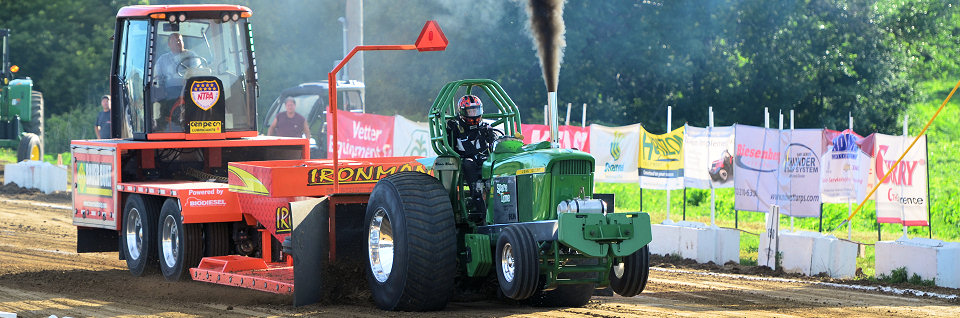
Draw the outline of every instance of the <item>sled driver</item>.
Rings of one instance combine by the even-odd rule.
[[[447,120],[446,127],[448,142],[461,157],[461,165],[465,181],[470,187],[471,199],[474,209],[470,214],[470,218],[476,222],[481,222],[485,219],[486,207],[483,197],[483,180],[481,180],[481,171],[482,163],[489,157],[489,148],[493,142],[497,131],[481,120],[483,112],[481,99],[474,95],[465,95],[458,100],[457,107],[459,114],[458,118]]]

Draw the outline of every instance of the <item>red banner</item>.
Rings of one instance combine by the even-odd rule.
[[[371,114],[353,113],[340,110],[338,114],[338,141],[339,158],[370,158],[389,157],[393,156],[393,141],[394,117]],[[333,143],[334,139],[332,135],[328,135],[328,159],[333,157]],[[328,113],[328,123],[332,122]]]
[[[576,149],[589,153],[589,135],[590,127],[563,126],[559,126],[559,141],[561,148]],[[528,144],[550,140],[550,129],[548,125],[523,124],[521,131],[524,138],[524,143]]]

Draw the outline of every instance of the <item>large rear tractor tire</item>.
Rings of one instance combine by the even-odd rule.
[[[632,297],[641,293],[644,289],[648,279],[649,269],[649,246],[644,246],[643,248],[634,253],[622,258],[620,262],[615,262],[612,267],[610,273],[610,284],[612,289],[615,293],[624,297]]]
[[[24,125],[24,131],[30,133],[36,134],[42,138],[44,129],[44,120],[43,116],[44,102],[42,93],[38,91],[32,91],[30,114],[30,122]]]
[[[38,135],[31,133],[24,133],[20,141],[17,151],[17,161],[20,162],[27,160],[42,160],[43,156],[43,146],[40,138]]]
[[[196,267],[199,263],[203,253],[202,228],[202,224],[183,224],[183,219],[178,199],[174,198],[167,198],[163,204],[158,222],[159,228],[157,235],[159,246],[160,267],[164,277],[169,281],[178,281],[189,276],[189,268]]]
[[[539,264],[537,243],[529,229],[517,225],[505,227],[499,237],[496,249],[496,259],[494,265],[497,269],[497,276],[501,292],[507,297],[516,300],[523,300],[532,296],[539,286]]]
[[[453,210],[448,194],[438,180],[426,174],[414,172],[402,172],[380,180],[371,193],[364,219],[367,227],[368,264],[366,275],[374,301],[380,309],[406,311],[430,311],[444,309],[454,290],[457,266],[456,235]]]
[[[142,276],[146,274],[155,272],[157,267],[157,245],[155,241],[157,234],[157,216],[159,209],[158,202],[153,198],[137,194],[132,194],[127,197],[124,209],[121,237],[121,248],[129,270],[133,276]]]
[[[554,290],[544,291],[539,288],[535,291],[531,297],[524,301],[526,303],[532,306],[541,307],[581,307],[587,304],[593,295],[595,290],[595,284],[591,283],[590,284],[560,285]],[[568,273],[566,277],[561,276],[561,278],[581,279],[596,278],[597,273]],[[576,259],[569,261],[574,264],[593,265],[597,263],[597,259]]]

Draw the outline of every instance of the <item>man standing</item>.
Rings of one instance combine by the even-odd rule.
[[[110,95],[102,95],[101,101],[102,111],[98,115],[95,125],[95,129],[97,138],[103,139],[107,139],[112,138],[111,123],[111,99]]]
[[[298,137],[310,138],[310,134],[309,127],[304,117],[296,112],[296,100],[292,97],[287,97],[285,100],[285,112],[279,112],[272,122],[268,129],[267,135],[290,137]]]

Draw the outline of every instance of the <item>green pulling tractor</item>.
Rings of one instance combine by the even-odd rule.
[[[367,277],[376,305],[385,310],[421,311],[442,309],[457,288],[495,280],[502,296],[535,306],[581,306],[587,303],[596,289],[609,287],[620,296],[630,297],[639,294],[646,285],[649,269],[649,251],[647,245],[652,240],[649,214],[641,212],[613,213],[612,195],[605,201],[598,198],[605,195],[594,194],[594,159],[590,154],[572,149],[559,149],[553,141],[524,145],[520,137],[520,115],[517,107],[500,86],[492,80],[472,79],[445,84],[429,112],[432,145],[438,157],[420,160],[433,174],[412,172],[399,173],[380,180],[371,193],[365,215],[369,264]],[[487,209],[485,219],[471,217],[470,185],[466,183],[460,166],[461,159],[449,144],[444,124],[457,116],[456,99],[466,94],[478,95],[488,106],[482,117],[505,134],[496,139],[482,168]]]
[[[9,62],[7,48],[7,39],[10,33],[10,29],[0,29],[0,37],[2,37],[2,68],[0,72],[2,79],[0,83],[0,147],[17,148],[17,161],[30,160],[41,160],[43,156],[42,138],[43,134],[43,98],[41,93],[33,90],[33,81],[29,79],[14,79],[12,75],[20,69]]]

